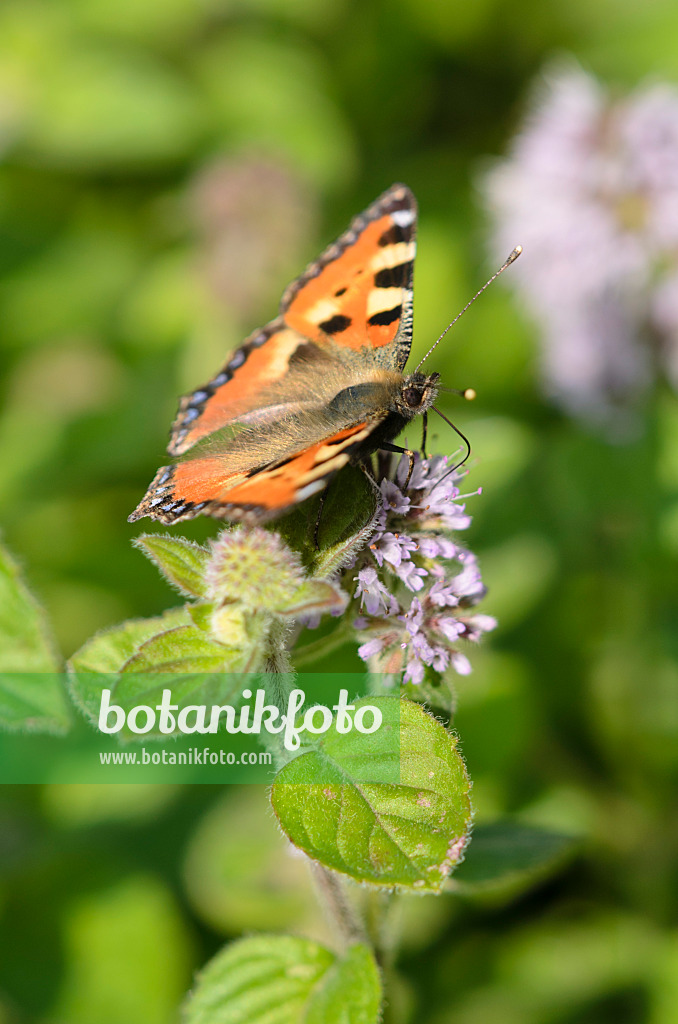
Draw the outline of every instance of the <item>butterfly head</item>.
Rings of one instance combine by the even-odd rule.
[[[416,371],[404,378],[395,402],[398,413],[408,420],[428,410],[436,400],[438,393],[438,382],[440,378],[440,373],[426,374]]]

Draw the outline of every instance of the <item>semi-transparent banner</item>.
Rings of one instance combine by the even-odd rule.
[[[190,784],[269,783],[282,766],[295,758],[305,757],[303,777],[310,784],[345,781],[398,783],[400,776],[400,702],[397,696],[369,695],[375,681],[364,675],[316,673],[281,675],[146,673],[57,675],[30,673],[4,673],[0,675],[0,784],[75,783],[185,783]]]

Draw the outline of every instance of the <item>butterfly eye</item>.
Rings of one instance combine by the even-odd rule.
[[[409,387],[404,389],[403,396],[405,403],[412,408],[418,407],[421,403],[424,394],[417,388]]]

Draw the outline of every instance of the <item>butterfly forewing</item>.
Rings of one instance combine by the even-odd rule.
[[[328,338],[350,350],[381,349],[380,365],[402,369],[407,359],[411,342],[413,265],[416,248],[416,203],[412,194],[405,186],[394,186],[354,221],[346,232],[322,254],[286,291],[281,302],[281,311],[287,324],[323,346]]]
[[[200,440],[225,426],[262,407],[265,393],[273,385],[284,381],[289,372],[290,363],[295,354],[311,345],[309,341],[287,327],[279,317],[251,335],[209,382],[181,400],[180,409],[172,429],[168,452],[173,455],[183,454]],[[295,395],[288,391],[289,402],[294,405]]]
[[[260,522],[275,517],[318,490],[369,441],[369,436],[388,415],[392,395],[399,386],[411,343],[413,258],[415,253],[416,203],[409,189],[397,184],[381,196],[284,292],[279,316],[247,339],[210,382],[182,399],[168,449],[171,455],[192,454],[185,462],[161,468],[130,520],[147,515],[168,523],[202,514]]]

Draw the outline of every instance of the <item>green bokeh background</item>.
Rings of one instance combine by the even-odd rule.
[[[672,0],[477,0],[467,5],[425,0],[6,0],[0,8],[0,524],[48,613],[65,657],[96,630],[126,617],[159,613],[175,599],[130,541],[139,530],[125,521],[160,462],[177,395],[207,379],[239,340],[274,314],[281,289],[353,215],[396,179],[409,183],[421,205],[413,351],[420,356],[487,275],[487,226],[474,187],[487,159],[502,153],[519,120],[529,84],[547,59],[565,49],[609,83],[628,89],[649,75],[678,81],[678,8]],[[674,395],[659,387],[647,403],[634,441],[612,446],[551,409],[537,393],[536,334],[503,286],[494,286],[456,327],[430,363],[450,386],[475,386],[476,405],[446,407],[473,442],[474,523],[469,535],[490,589],[485,608],[502,623],[459,685],[457,726],[472,778],[478,821],[509,815],[582,837],[581,855],[531,892],[484,899],[412,899],[407,905],[401,989],[395,996],[417,1024],[672,1023],[678,1020],[677,852],[678,682],[675,579],[678,548],[678,413]],[[275,829],[262,789],[165,788],[7,787],[0,796],[0,1024],[170,1024],[194,971],[229,937],[254,929],[324,933],[301,862],[290,855]],[[198,540],[215,534],[217,524],[200,521],[180,531]],[[449,450],[452,438],[437,427],[436,449]],[[331,668],[356,667],[349,650]]]

